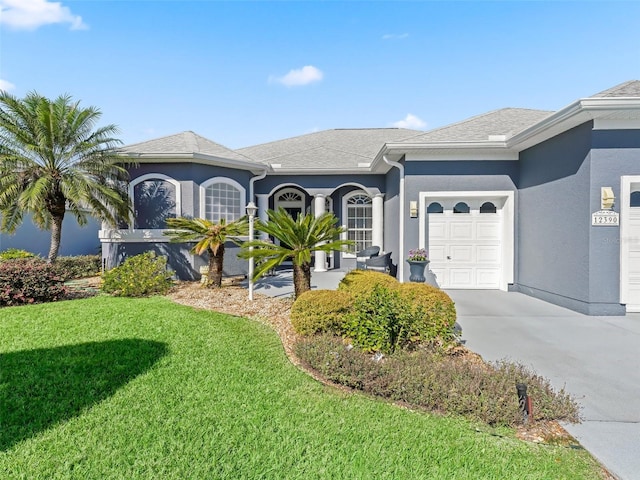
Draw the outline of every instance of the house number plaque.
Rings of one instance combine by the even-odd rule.
[[[592,226],[619,226],[619,213],[613,211],[607,210],[600,210],[592,214]]]

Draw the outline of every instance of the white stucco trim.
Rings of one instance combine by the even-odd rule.
[[[620,303],[627,306],[627,312],[638,311],[640,306],[634,306],[628,305],[629,299],[629,267],[628,263],[630,239],[630,230],[629,226],[630,218],[630,197],[632,188],[632,184],[640,184],[640,176],[621,176],[621,181],[620,198],[618,202],[620,206],[620,238],[619,242],[620,246]]]
[[[149,180],[160,180],[170,182],[175,188],[175,203],[176,217],[182,217],[182,204],[181,200],[182,194],[182,190],[180,182],[171,177],[161,173],[150,173],[139,176],[130,181],[128,189],[130,201],[135,205],[134,192],[134,187],[143,182]],[[134,231],[135,220],[134,218],[134,224],[129,228]]]
[[[162,229],[103,229],[98,232],[100,243],[166,243],[170,242],[170,237],[163,235],[168,230]]]
[[[230,185],[239,190],[242,202],[240,212],[241,217],[245,211],[245,206],[247,203],[246,189],[239,183],[231,178],[218,176],[206,180],[199,185],[199,210],[198,214],[200,218],[205,218],[205,213],[206,209],[205,205],[206,193],[206,188],[211,185],[217,183],[222,183]]]
[[[454,198],[492,201],[496,199],[505,200],[501,210],[503,217],[501,244],[502,248],[500,289],[506,291],[509,284],[514,283],[515,257],[515,207],[514,203],[515,191],[437,191],[433,192],[419,192],[419,247],[428,249],[427,226],[427,205],[433,201]]]

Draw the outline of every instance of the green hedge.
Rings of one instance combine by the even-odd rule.
[[[322,290],[312,290],[304,293],[298,297],[292,307],[290,318],[296,332],[302,335],[310,335],[325,332],[329,332],[340,335],[344,329],[344,323],[345,317],[351,309],[353,304],[353,298],[349,293],[340,291]]]

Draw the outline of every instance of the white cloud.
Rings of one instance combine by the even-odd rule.
[[[404,118],[405,119],[392,123],[392,126],[398,128],[421,129],[426,127],[427,123],[418,117],[410,113]]]
[[[404,33],[400,34],[386,34],[382,36],[382,39],[385,40],[400,39],[404,39],[409,37],[409,34],[407,33]]]
[[[324,75],[322,71],[313,66],[305,66],[300,69],[290,71],[285,75],[280,77],[270,76],[268,81],[272,82],[279,83],[288,87],[307,85],[312,83],[321,81]]]
[[[3,79],[0,79],[0,91],[5,91],[7,92],[14,89],[15,87],[15,85],[8,81]]]
[[[80,30],[88,28],[80,16],[72,14],[69,8],[64,6],[59,2],[51,2],[47,0],[0,0],[0,23],[19,30],[34,30],[44,25],[62,23],[69,23],[71,30]]]

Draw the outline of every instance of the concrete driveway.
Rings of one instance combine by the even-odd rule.
[[[550,379],[555,388],[564,388],[582,404],[583,423],[576,425],[569,424],[564,427],[613,474],[624,480],[640,479],[640,314],[631,314],[625,317],[596,317],[583,315],[518,293],[495,291],[451,290],[447,292],[455,301],[463,338],[470,349],[482,355],[485,360],[509,359],[531,367],[537,372]]]

